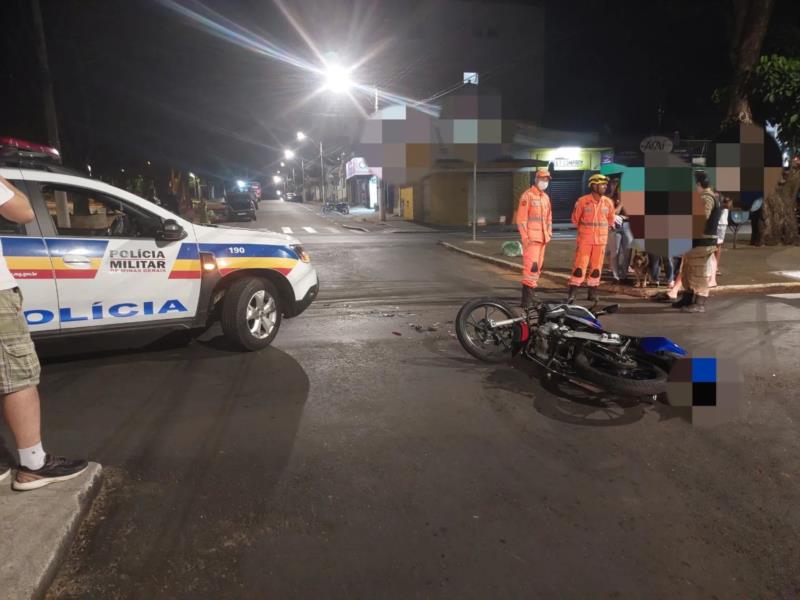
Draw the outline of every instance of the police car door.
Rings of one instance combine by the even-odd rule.
[[[62,330],[151,323],[161,321],[189,321],[196,313],[200,288],[201,274],[193,228],[185,222],[186,237],[179,241],[165,241],[157,239],[163,223],[159,216],[140,205],[90,187],[48,181],[38,183],[38,189],[51,217],[54,236],[49,236],[43,225],[47,247],[54,267],[59,300],[59,316]]]
[[[52,265],[36,220],[26,225],[19,225],[0,217],[0,253],[4,258],[23,295],[23,309],[32,333],[59,330],[57,293]],[[2,168],[0,173],[22,192],[29,194],[19,170]],[[34,198],[30,199],[38,219],[42,213]]]

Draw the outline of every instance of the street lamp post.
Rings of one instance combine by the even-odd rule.
[[[321,140],[319,143],[320,154],[321,172],[321,182],[322,202],[324,205],[326,196],[325,195],[325,176],[324,165],[323,148]]]
[[[321,139],[319,142],[319,154],[321,170],[321,193],[322,197],[321,200],[324,204],[325,200],[325,179],[324,158],[323,145]],[[298,131],[296,137],[298,141],[302,142],[308,138],[302,131]],[[303,170],[303,181],[304,179],[304,167],[301,156],[301,167]]]

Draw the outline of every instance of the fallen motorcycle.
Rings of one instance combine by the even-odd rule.
[[[581,385],[587,385],[621,396],[652,398],[666,391],[668,373],[676,359],[687,356],[687,351],[665,337],[633,337],[605,331],[598,319],[600,315],[615,313],[620,306],[614,304],[595,312],[581,305],[545,302],[526,309],[519,315],[504,301],[492,298],[477,298],[464,303],[456,319],[456,333],[461,344],[468,353],[485,362],[504,362],[519,354],[540,366],[548,379],[563,379]]]

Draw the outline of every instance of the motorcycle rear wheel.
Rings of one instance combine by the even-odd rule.
[[[588,381],[596,384],[608,391],[623,396],[638,397],[659,395],[666,392],[668,375],[661,368],[637,357],[631,356],[626,357],[636,366],[629,368],[622,368],[610,360],[600,359],[579,350],[575,355],[573,363],[577,374]]]
[[[489,329],[488,323],[489,319],[502,320],[517,317],[516,312],[506,303],[496,298],[476,298],[465,303],[460,310],[456,318],[456,333],[459,341],[464,349],[473,356],[482,361],[492,363],[499,363],[509,360],[511,356],[512,331],[511,327],[495,330]]]

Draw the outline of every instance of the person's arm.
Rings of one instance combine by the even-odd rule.
[[[617,214],[615,210],[613,201],[608,200],[611,210],[608,212],[607,217],[609,227],[613,229],[616,223]]]
[[[0,175],[0,216],[15,223],[21,224],[25,224],[34,220],[35,216],[28,199],[24,194],[4,178]]]
[[[545,227],[547,234],[548,239],[552,239],[552,205],[548,195],[546,205]]]
[[[715,204],[715,200],[714,196],[710,193],[706,193],[702,196],[704,203],[704,208],[705,220],[709,219],[712,212]]]
[[[528,204],[529,200],[527,191],[521,195],[515,219],[521,239],[523,247],[528,244],[527,226],[528,212]]]
[[[581,215],[582,207],[580,199],[578,199],[575,204],[573,212],[571,217],[571,221],[573,225],[578,226],[579,220]]]

